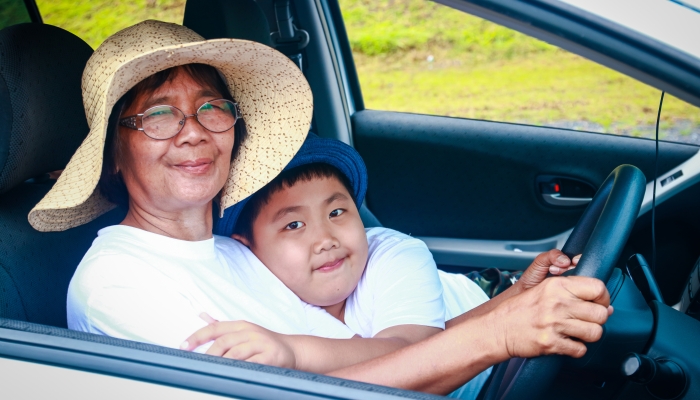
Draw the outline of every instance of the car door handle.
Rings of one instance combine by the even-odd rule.
[[[549,206],[560,207],[576,207],[583,206],[591,202],[596,190],[594,186],[580,179],[571,177],[547,175],[541,175],[536,178],[536,185],[545,204]]]
[[[550,194],[541,194],[545,202],[552,205],[570,207],[579,206],[587,204],[592,201],[592,198],[584,197],[563,197],[558,193],[554,193]]]

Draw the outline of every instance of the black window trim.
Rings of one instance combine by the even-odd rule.
[[[43,23],[43,21],[39,10],[36,4],[35,0],[24,0],[24,3],[28,13],[33,23]]]

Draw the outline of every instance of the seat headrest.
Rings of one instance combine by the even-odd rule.
[[[56,170],[63,169],[89,131],[81,96],[81,77],[86,63],[92,52],[91,47],[75,35],[57,27],[34,23],[28,23],[8,27],[0,31],[0,193],[8,191],[25,180]]]
[[[264,13],[254,0],[188,0],[185,9],[183,25],[195,31],[206,39],[230,38],[251,40],[274,48],[270,35],[270,25]]]

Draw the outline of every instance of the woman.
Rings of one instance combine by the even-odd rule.
[[[284,56],[260,44],[229,39],[206,41],[185,27],[148,20],[113,35],[100,46],[89,61],[83,77],[83,97],[91,131],[51,191],[29,214],[30,223],[39,231],[63,230],[90,221],[121,202],[129,207],[123,223],[103,229],[76,270],[68,292],[69,328],[174,347],[199,328],[216,341],[243,334],[259,337],[271,332],[349,338],[354,334],[327,313],[303,303],[241,245],[231,239],[212,236],[212,210],[216,199],[221,211],[250,195],[281,171],[301,145],[309,128],[312,106],[310,90],[299,70]],[[528,357],[554,353],[581,356],[586,348],[568,336],[590,341],[599,339],[610,299],[602,282],[585,278],[543,279],[551,266],[566,267],[571,263],[562,253],[553,251],[540,256],[516,286],[489,303],[451,321],[447,330],[400,351],[334,372],[335,376],[445,394],[492,365],[513,356]],[[231,331],[229,323],[207,324],[198,316],[204,311],[218,320],[246,320],[270,330]],[[265,349],[244,359],[284,366],[280,360],[255,357],[266,354]],[[337,341],[338,348],[356,345],[354,341]],[[325,326],[328,332],[313,332],[311,326]],[[327,324],[312,323],[319,318],[328,318]]]

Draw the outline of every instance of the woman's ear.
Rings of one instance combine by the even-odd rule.
[[[244,245],[249,248],[251,247],[251,244],[249,240],[245,237],[239,234],[234,233],[234,234],[230,237],[238,241]]]

